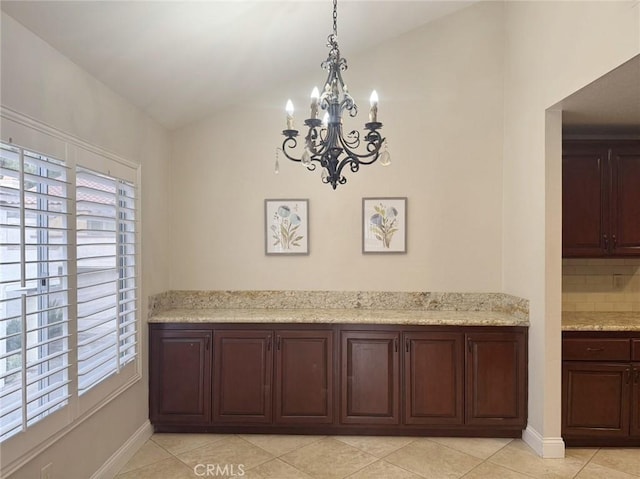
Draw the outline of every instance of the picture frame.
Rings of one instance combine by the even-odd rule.
[[[265,199],[264,203],[265,215],[265,255],[309,255],[309,212],[308,199]]]
[[[362,254],[403,254],[407,252],[407,197],[371,197],[362,199]]]

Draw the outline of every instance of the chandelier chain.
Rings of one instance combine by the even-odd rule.
[[[333,0],[333,33],[337,38],[337,0]]]

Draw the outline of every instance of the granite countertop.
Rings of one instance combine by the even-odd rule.
[[[149,323],[315,323],[424,325],[481,326],[530,326],[528,321],[503,312],[485,311],[442,311],[375,309],[262,309],[258,308],[236,309],[170,309],[158,312],[149,317]]]
[[[572,312],[566,311],[562,313],[562,331],[640,331],[640,311],[632,312]]]

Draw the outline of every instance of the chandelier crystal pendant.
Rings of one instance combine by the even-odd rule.
[[[329,73],[321,93],[316,86],[311,93],[310,117],[303,122],[308,129],[304,144],[304,150],[299,158],[293,156],[293,151],[296,147],[299,131],[294,128],[293,105],[289,99],[285,108],[287,113],[286,128],[282,133],[285,137],[281,150],[289,160],[302,163],[308,170],[314,171],[318,163],[322,169],[321,179],[335,190],[338,184],[343,184],[347,181],[343,174],[343,170],[347,165],[353,174],[358,171],[361,165],[369,165],[379,160],[384,167],[390,164],[390,157],[385,140],[379,132],[383,124],[377,121],[378,97],[375,90],[371,93],[370,101],[369,122],[365,123],[365,135],[361,140],[360,131],[352,130],[344,136],[343,129],[343,115],[357,116],[358,108],[342,78],[342,72],[347,69],[347,60],[341,57],[337,41],[337,0],[333,0],[333,33],[328,36],[329,56],[320,66]],[[365,147],[361,153],[356,152],[363,142]],[[319,119],[319,109],[324,111],[323,119]],[[385,148],[381,151],[383,144]]]

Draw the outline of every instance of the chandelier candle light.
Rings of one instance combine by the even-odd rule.
[[[361,144],[360,134],[356,129],[343,135],[342,118],[347,111],[351,117],[357,116],[358,108],[342,78],[341,72],[347,70],[347,60],[341,57],[337,41],[337,0],[333,0],[333,33],[328,36],[327,46],[330,50],[327,58],[320,66],[329,73],[321,94],[316,86],[311,93],[310,117],[303,122],[308,129],[305,139],[305,146],[300,159],[292,156],[297,143],[298,130],[294,129],[293,104],[289,99],[286,105],[286,129],[282,132],[285,137],[281,149],[285,156],[290,160],[302,163],[308,170],[315,171],[317,162],[322,169],[322,181],[332,186],[335,191],[338,184],[343,184],[347,181],[342,172],[347,164],[353,173],[357,172],[361,165],[369,165],[379,160],[384,167],[390,164],[390,157],[385,139],[379,133],[383,123],[377,122],[378,104],[378,96],[375,90],[371,94],[370,101],[369,122],[365,124],[366,134],[363,139],[366,151],[359,153],[355,151]],[[320,108],[325,112],[322,120],[318,118]],[[276,154],[276,172],[280,171]]]

